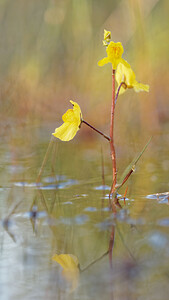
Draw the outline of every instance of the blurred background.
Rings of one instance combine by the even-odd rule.
[[[0,269],[1,299],[90,299],[146,299],[151,300],[168,299],[169,234],[168,236],[169,172],[169,107],[168,102],[169,82],[169,0],[163,0],[39,0],[0,0],[0,196]],[[118,212],[114,219],[109,210],[109,193],[112,182],[112,167],[109,143],[83,124],[76,137],[67,144],[56,139],[45,163],[40,184],[41,189],[37,189],[36,180],[45,155],[52,132],[62,123],[62,115],[71,106],[70,99],[79,103],[84,119],[108,135],[109,131],[111,102],[111,63],[100,68],[96,63],[106,55],[106,50],[102,44],[104,29],[112,31],[112,41],[123,43],[124,51],[123,58],[129,62],[136,75],[137,81],[150,85],[150,91],[137,94],[131,89],[119,97],[116,107],[115,124],[115,140],[118,174],[119,178],[126,167],[143,148],[152,135],[152,141],[138,163],[136,173],[131,176],[127,183],[128,187],[126,205],[120,200],[124,209]],[[114,269],[112,273],[113,277],[109,277],[108,256],[82,274],[79,292],[75,298],[69,294],[64,297],[59,275],[59,267],[50,261],[54,253],[69,253],[78,257],[81,268],[85,267],[96,261],[107,251],[114,224],[116,224],[115,245],[113,252]],[[121,195],[125,195],[126,185],[120,191]],[[112,293],[116,296],[105,297],[104,293]]]
[[[0,102],[1,134],[4,134],[4,130],[9,129],[9,118],[18,122],[35,124],[43,122],[54,121],[57,125],[61,123],[61,116],[70,106],[69,100],[72,99],[80,104],[84,119],[96,126],[109,131],[109,122],[111,99],[111,64],[99,68],[96,62],[105,56],[105,49],[102,45],[103,33],[104,29],[110,30],[112,34],[112,40],[116,42],[122,42],[124,49],[124,57],[131,65],[136,74],[136,80],[150,85],[150,92],[137,94],[132,90],[127,91],[119,100],[116,110],[116,119],[117,135],[124,136],[129,130],[134,134],[135,129],[140,134],[146,131],[147,135],[167,126],[169,112],[168,99],[169,87],[168,83],[169,77],[168,69],[169,61],[169,42],[168,38],[169,32],[168,20],[169,16],[169,4],[167,0],[132,0],[128,1],[110,0],[101,1],[93,0],[28,0],[0,0]],[[85,134],[85,128],[81,134]]]

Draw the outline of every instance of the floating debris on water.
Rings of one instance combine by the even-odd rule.
[[[96,190],[110,190],[110,186],[106,185],[101,185],[93,188]]]
[[[43,182],[48,183],[52,183],[66,180],[66,176],[64,175],[57,175],[55,176],[50,176],[43,178]]]
[[[59,189],[63,189],[70,186],[78,184],[78,181],[76,180],[70,179],[66,181],[58,184],[53,184],[43,185],[42,183],[38,183],[34,182],[33,183],[23,182],[13,182],[14,186],[19,187],[24,187],[37,188],[43,190],[48,190]]]
[[[147,199],[152,199],[152,200],[154,199],[159,201],[159,203],[161,203],[168,204],[169,202],[169,192],[163,192],[165,193],[161,193],[151,194],[146,196]]]
[[[95,212],[99,210],[95,207],[87,207],[83,210],[89,212]]]
[[[17,187],[41,187],[42,185],[42,183],[38,183],[34,182],[30,183],[26,182],[22,181],[24,182],[14,182],[13,185]]]
[[[64,202],[61,204],[66,205],[70,205],[74,204],[70,201],[66,201],[68,202]]]
[[[169,226],[169,218],[165,218],[160,220],[157,222],[158,225],[163,226]]]

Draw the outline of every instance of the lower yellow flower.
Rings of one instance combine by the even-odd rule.
[[[65,279],[69,282],[71,283],[71,292],[77,288],[79,277],[79,263],[77,257],[71,254],[62,254],[58,255],[56,254],[51,258],[55,261],[59,264],[60,264],[63,269],[62,274]]]
[[[67,110],[65,114],[62,117],[63,122],[64,122],[60,127],[56,128],[54,133],[51,134],[58,138],[63,141],[69,141],[74,138],[74,137],[79,129],[82,121],[82,115],[81,110],[78,104],[77,103],[70,100],[73,106],[73,109],[71,109]]]
[[[129,64],[121,57],[124,51],[123,48],[122,44],[120,42],[116,43],[112,41],[111,41],[107,47],[106,49],[107,55],[108,56],[104,58],[98,62],[98,65],[101,66],[106,65],[104,64],[110,63],[112,64],[112,68],[115,70],[116,69],[118,64],[121,63],[122,63],[127,66],[129,66]]]
[[[128,88],[132,88],[137,92],[144,91],[149,92],[149,85],[143,84],[136,81],[135,77],[136,77],[134,72],[129,65],[129,67],[124,66],[124,64],[120,63],[119,64],[116,71],[115,77],[119,87],[121,83],[123,83],[120,89],[120,90],[119,94],[123,94],[126,90]]]

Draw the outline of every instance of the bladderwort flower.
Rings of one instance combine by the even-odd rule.
[[[120,42],[114,43],[116,42],[111,41],[108,45],[106,49],[107,55],[107,57],[105,57],[101,60],[98,63],[99,66],[102,66],[108,63],[111,63],[112,65],[113,70],[116,70],[118,64],[121,63],[128,67],[129,65],[122,57],[122,55],[124,51],[122,44]]]
[[[137,92],[144,91],[149,92],[149,85],[140,83],[136,81],[136,77],[134,72],[129,65],[129,67],[126,67],[124,64],[120,63],[119,63],[117,67],[115,77],[118,84],[117,91],[119,87],[120,87],[119,95],[120,94],[122,94],[127,90],[125,89],[129,89],[133,88],[135,92]],[[121,88],[120,86],[121,85]]]
[[[71,100],[70,101],[73,106],[73,109],[68,109],[64,115],[62,117],[63,122],[64,122],[60,127],[56,128],[54,133],[51,134],[56,137],[63,141],[69,141],[73,139],[79,129],[82,122],[82,115],[80,107],[77,103]]]

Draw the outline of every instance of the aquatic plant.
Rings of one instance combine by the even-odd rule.
[[[103,66],[108,63],[112,63],[112,100],[111,107],[110,130],[110,136],[108,136],[87,122],[83,119],[81,110],[78,104],[70,99],[70,101],[73,106],[73,109],[68,109],[66,113],[62,117],[63,123],[60,127],[56,128],[54,133],[51,134],[63,141],[69,141],[73,139],[81,127],[82,123],[88,126],[93,130],[94,130],[108,140],[110,144],[111,155],[112,165],[112,184],[110,192],[109,197],[113,199],[113,204],[120,206],[117,197],[117,192],[123,185],[128,179],[133,172],[136,164],[149,144],[150,140],[139,154],[127,168],[120,178],[118,184],[117,179],[116,154],[114,140],[114,124],[115,108],[119,95],[123,94],[128,89],[132,89],[136,92],[144,91],[149,92],[149,85],[140,83],[136,79],[135,74],[130,65],[127,61],[122,58],[122,55],[124,51],[122,44],[118,42],[111,41],[111,32],[104,29],[104,35],[103,46],[106,47],[107,56],[100,60],[98,63],[99,66]],[[117,81],[117,88],[115,88],[115,81]]]

